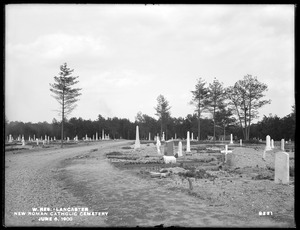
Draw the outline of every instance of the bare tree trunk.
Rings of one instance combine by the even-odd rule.
[[[64,93],[63,93],[62,108],[62,119],[61,134],[61,148],[63,148],[63,144],[64,134]]]

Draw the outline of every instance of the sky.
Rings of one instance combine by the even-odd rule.
[[[157,119],[155,108],[157,104],[157,97],[161,94],[168,100],[172,117],[185,117],[195,110],[189,103],[198,78],[202,78],[209,84],[216,78],[227,88],[248,74],[256,76],[258,80],[268,86],[264,99],[271,99],[271,104],[266,105],[259,110],[259,117],[257,121],[270,114],[283,117],[291,113],[295,98],[294,89],[294,49],[294,4],[266,5],[170,5],[66,4],[8,4],[5,8],[5,116],[10,121],[34,122],[52,122],[53,118],[60,120],[58,113],[59,104],[51,95],[49,83],[54,83],[54,76],[58,76],[61,64],[67,63],[68,67],[74,69],[73,76],[79,76],[76,87],[82,88],[77,107],[69,117],[97,120],[98,116],[126,118],[133,122],[138,112]]]

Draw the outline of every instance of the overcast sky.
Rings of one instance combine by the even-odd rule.
[[[269,85],[264,99],[271,99],[272,103],[259,110],[260,120],[271,113],[280,117],[288,115],[294,102],[294,5],[87,5],[12,4],[5,7],[5,113],[9,121],[38,122],[46,121],[51,123],[53,118],[60,119],[56,111],[60,105],[51,95],[49,83],[54,83],[54,76],[58,76],[60,65],[66,62],[80,82],[75,86],[82,88],[80,99],[70,117],[96,120],[99,114],[106,118],[110,117],[129,118],[132,122],[139,111],[155,118],[155,110],[158,94],[164,95],[172,107],[170,111],[172,117],[185,117],[195,109],[189,104],[197,80],[200,76],[210,84],[215,77],[227,87],[249,74],[257,76],[258,80]]]

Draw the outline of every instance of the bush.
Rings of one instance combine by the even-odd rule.
[[[114,152],[116,151],[108,153],[107,152],[106,156],[111,155],[124,155],[120,152]]]

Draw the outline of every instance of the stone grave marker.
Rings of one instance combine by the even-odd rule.
[[[233,144],[233,136],[234,135],[230,134],[230,144]]]
[[[162,136],[162,141],[165,141],[165,135],[163,131]]]
[[[157,152],[159,154],[161,154],[160,147],[161,145],[158,134],[156,138],[157,144],[156,142]]]
[[[139,149],[140,147],[139,132],[139,128],[140,127],[136,126],[136,137],[134,149]]]
[[[37,145],[39,145],[39,139],[37,137],[36,140]]]
[[[98,132],[96,132],[96,141],[98,141]]]
[[[284,151],[285,149],[284,148],[285,140],[283,139],[281,139],[281,150]]]
[[[274,141],[275,140],[271,139],[271,148],[274,149]]]
[[[151,139],[151,133],[149,131],[149,142]]]
[[[163,156],[164,163],[167,164],[172,163],[176,163],[176,158],[173,156]]]
[[[167,156],[174,156],[174,142],[170,140],[165,142],[164,155]]]
[[[182,153],[182,143],[183,142],[179,141],[178,146],[178,157],[182,157],[183,156]]]
[[[274,182],[277,183],[288,184],[289,182],[289,154],[285,152],[277,152],[275,156],[275,177]]]
[[[242,146],[242,139],[240,139],[240,146]]]
[[[230,150],[228,150],[228,145],[225,145],[225,150],[222,150],[221,153],[224,153],[224,160],[225,164],[227,160],[227,155],[228,153],[232,153],[232,151]]]
[[[12,142],[12,135],[10,133],[9,138],[9,142]]]
[[[268,151],[272,149],[270,143],[270,137],[268,134],[266,137],[266,146],[265,150]]]
[[[191,140],[193,141],[194,140],[193,133],[191,133]]]
[[[190,147],[190,134],[188,130],[187,132],[187,147],[186,152],[189,153],[191,152]]]

